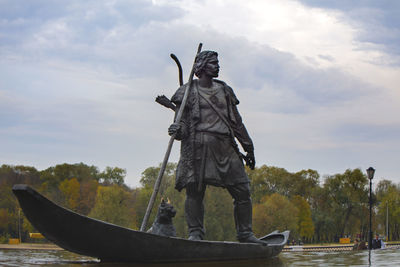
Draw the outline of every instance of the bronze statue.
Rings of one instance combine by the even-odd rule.
[[[205,232],[203,222],[204,210],[203,201],[206,185],[211,185],[226,188],[234,199],[234,214],[238,240],[242,242],[265,243],[255,237],[252,231],[252,205],[250,195],[249,179],[244,168],[243,159],[253,170],[255,165],[254,148],[253,143],[243,123],[237,108],[239,101],[236,97],[231,87],[222,81],[215,79],[219,73],[219,68],[218,54],[213,51],[203,51],[198,54],[195,60],[194,73],[198,78],[191,83],[188,99],[180,123],[173,123],[168,130],[168,134],[181,141],[181,152],[176,174],[176,183],[175,188],[180,191],[185,187],[186,191],[185,214],[188,226],[190,240],[203,240]],[[176,106],[177,111],[181,105],[187,83],[178,89],[171,99]],[[235,138],[239,141],[243,149],[247,152],[246,156],[240,154]]]
[[[173,226],[172,218],[176,216],[176,211],[168,199],[168,203],[167,201],[166,203],[164,199],[162,199],[157,213],[156,218],[151,227],[146,233],[150,233],[165,236],[169,236],[176,237],[176,229],[174,225]]]
[[[88,256],[98,258],[103,262],[131,262],[144,263],[209,261],[261,259],[271,258],[279,254],[287,242],[289,235],[289,230],[282,233],[276,231],[257,239],[252,232],[252,211],[248,178],[245,173],[242,159],[253,169],[255,164],[253,144],[242,122],[236,106],[239,102],[230,87],[214,78],[218,77],[219,67],[217,53],[210,51],[200,52],[203,44],[199,44],[195,64],[191,72],[187,88],[181,86],[173,97],[173,104],[167,97],[159,97],[156,101],[176,111],[175,123],[169,127],[170,140],[141,226],[140,231],[130,229],[87,217],[57,205],[26,185],[18,184],[13,186],[13,190],[25,215],[32,225],[48,239],[66,250]],[[259,243],[264,246],[256,246],[252,244],[239,244],[230,242],[200,241],[204,236],[203,217],[204,209],[202,204],[206,185],[226,187],[235,201],[235,219],[238,237],[241,242]],[[191,240],[174,237],[175,231],[171,219],[175,214],[173,207],[166,203],[161,203],[160,211],[149,234],[144,231],[155,200],[173,143],[176,138],[182,141],[180,162],[178,166],[176,187],[179,191],[186,187],[187,198],[185,208]],[[240,153],[234,139],[236,138],[248,154],[245,156]],[[194,68],[199,79],[193,82]]]

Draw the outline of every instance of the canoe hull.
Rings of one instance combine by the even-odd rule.
[[[205,241],[192,241],[180,238],[159,236],[122,227],[81,215],[57,205],[26,185],[14,185],[13,190],[26,216],[33,226],[49,240],[61,247],[72,252],[101,259],[101,261],[114,262],[136,262],[141,263],[211,261],[259,259],[273,257],[279,254],[286,243],[289,233],[288,231],[281,233],[274,232],[263,238],[270,244],[266,246],[248,243]]]

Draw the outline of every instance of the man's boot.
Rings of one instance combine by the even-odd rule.
[[[252,206],[251,199],[243,201],[234,201],[234,215],[236,228],[237,232],[237,237],[240,243],[256,243],[264,245],[267,245],[267,242],[257,239],[254,235],[252,229]]]

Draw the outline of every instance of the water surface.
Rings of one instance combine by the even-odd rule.
[[[138,266],[155,267],[173,267],[171,266],[184,267],[240,267],[293,266],[400,266],[400,249],[388,249],[384,250],[372,250],[370,256],[368,251],[352,251],[330,252],[282,252],[278,257],[268,260],[239,261],[231,262],[220,262],[168,264],[143,264],[101,263],[96,259],[79,255],[65,251],[35,250],[0,250],[0,266],[57,266],[72,267],[85,266],[94,267],[117,266],[130,266],[134,267]]]

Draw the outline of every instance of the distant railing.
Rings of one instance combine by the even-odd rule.
[[[349,245],[341,245],[321,246],[287,246],[283,248],[283,252],[289,252],[310,251],[348,251],[353,249],[353,245],[351,244]],[[394,249],[396,248],[400,248],[400,242],[395,242],[397,243],[393,243],[385,244],[386,248]]]

